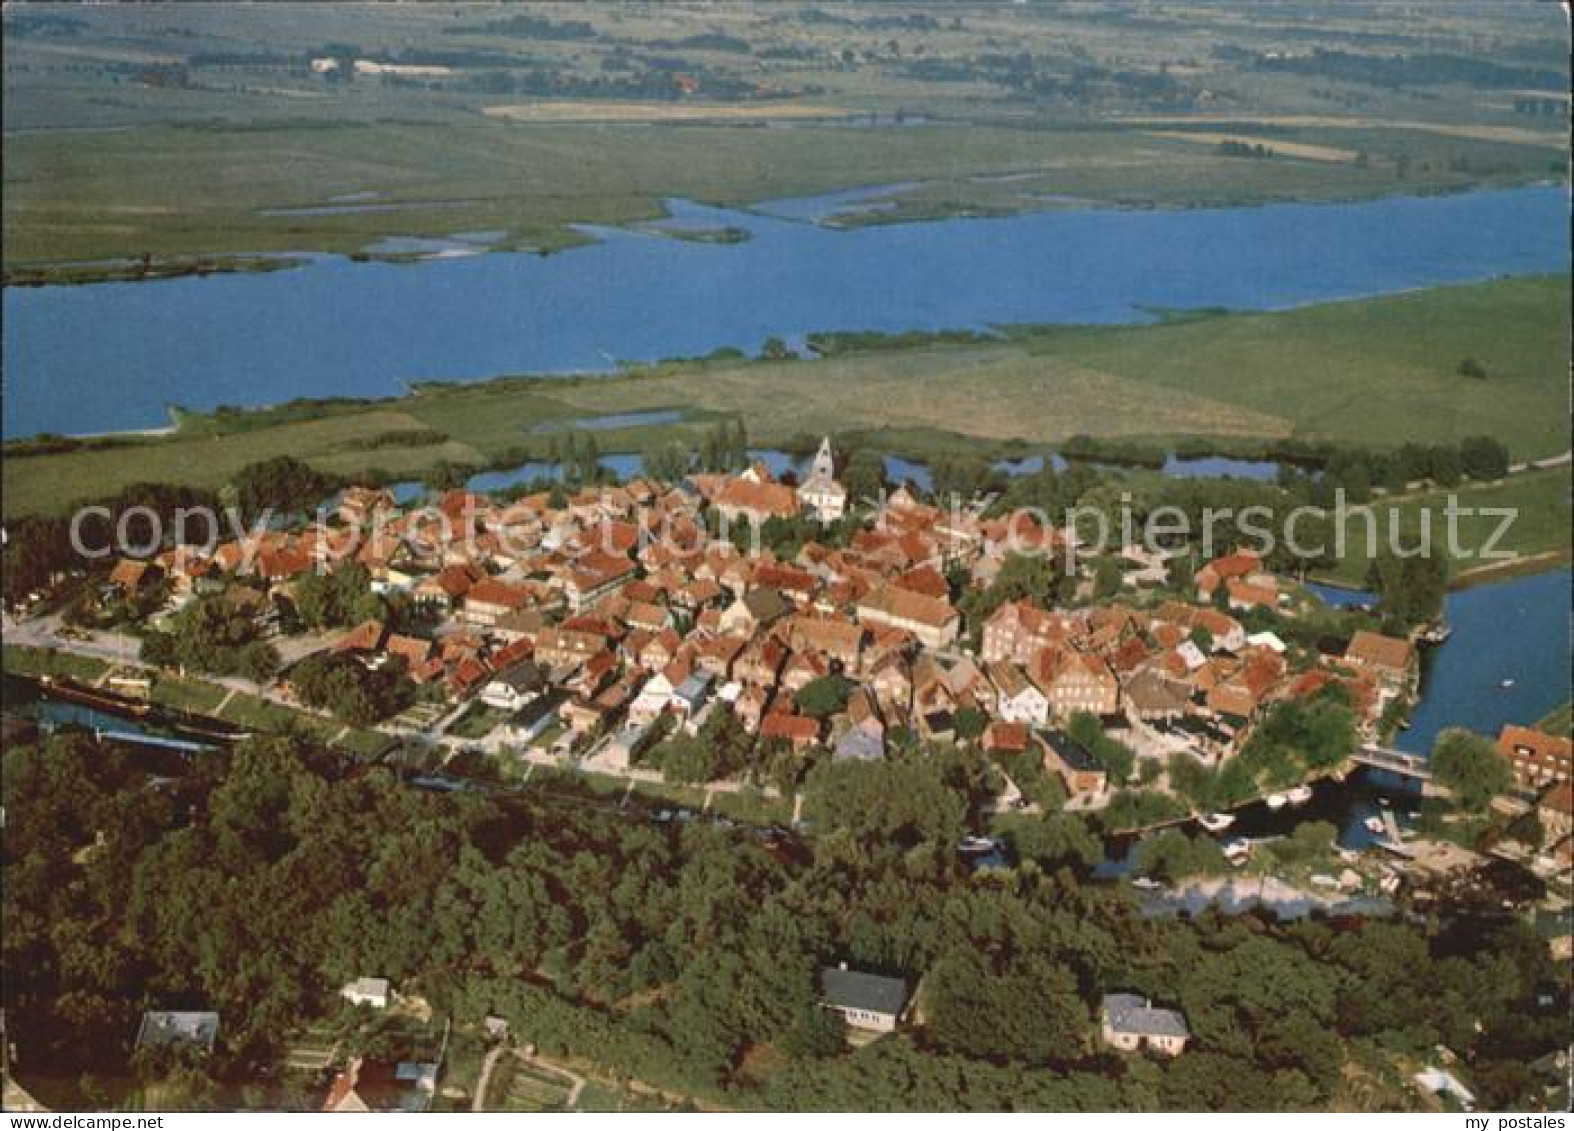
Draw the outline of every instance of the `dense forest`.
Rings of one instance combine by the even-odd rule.
[[[1415,1102],[1405,1078],[1445,1045],[1466,1062],[1486,1107],[1536,1102],[1530,1063],[1566,1040],[1566,1015],[1538,1005],[1559,975],[1541,939],[1522,921],[1307,920],[1287,925],[1254,916],[1144,917],[1125,890],[1089,878],[1087,846],[1066,835],[1022,839],[1018,867],[973,875],[956,857],[968,786],[944,760],[923,756],[811,776],[807,801],[817,835],[791,851],[750,828],[646,823],[633,812],[506,793],[436,795],[401,784],[388,770],[341,762],[289,737],[257,739],[172,777],[153,778],[128,755],[78,735],[10,746],[4,757],[4,1004],[19,1073],[104,1074],[126,1064],[141,1009],[208,1007],[222,1012],[221,1048],[200,1069],[234,1093],[269,1073],[292,1029],[335,1008],[337,987],[357,976],[385,976],[461,1021],[501,1012],[517,1037],[708,1104],[802,1108],[1296,1108],[1401,1106]],[[834,961],[906,977],[917,988],[920,1025],[853,1052],[817,998],[817,968]],[[1101,1052],[1094,1036],[1099,995],[1127,989],[1184,1010],[1196,1040],[1171,1063]]]

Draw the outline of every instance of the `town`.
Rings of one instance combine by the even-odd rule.
[[[1167,1112],[1401,1112],[1548,1127],[1574,1103],[1574,689],[1570,685],[1568,19],[1552,4],[1250,6],[1237,0],[713,0],[378,4],[28,4],[3,4],[4,212],[0,538],[0,1105],[17,1124],[162,1126],[163,1113],[402,1114],[1064,1112],[1072,1122],[1160,1120]]]
[[[50,679],[52,690],[118,706],[201,701],[188,682],[213,679],[214,719],[240,694],[320,722],[319,734],[426,773],[428,782],[463,782],[449,768],[481,766],[490,780],[519,780],[537,767],[571,767],[645,788],[670,783],[721,792],[792,801],[791,822],[801,821],[801,784],[819,761],[873,760],[961,742],[990,758],[998,786],[993,812],[1082,812],[1116,833],[1196,820],[1210,833],[1228,830],[1233,807],[1304,805],[1316,781],[1368,766],[1447,793],[1428,761],[1389,748],[1416,696],[1420,651],[1448,631],[1433,621],[1390,636],[1361,613],[1304,624],[1323,602],[1243,548],[1198,563],[1193,550],[1124,545],[1118,557],[1086,552],[1075,525],[984,498],[943,506],[904,483],[877,499],[851,500],[828,436],[799,476],[738,455],[739,470],[574,485],[553,481],[503,500],[456,488],[401,506],[387,489],[349,485],[316,511],[230,541],[162,546],[140,557],[103,558],[94,582],[73,571],[59,580],[93,594],[60,614],[22,619],[10,639],[115,660],[89,687]],[[1514,761],[1521,811],[1532,805],[1550,831],[1542,860],[1567,865],[1571,858],[1567,741],[1509,726],[1494,761]],[[1560,752],[1527,776],[1521,735]],[[112,609],[123,630],[96,637],[89,626]],[[1251,844],[1228,839],[1226,857],[1242,864]]]
[[[932,758],[959,747],[976,752],[990,773],[978,811],[995,819],[957,844],[972,869],[1004,865],[1011,821],[1063,815],[1105,836],[1196,827],[1198,836],[1139,851],[1133,883],[1147,890],[1209,872],[1208,857],[1239,870],[1263,847],[1257,892],[1296,873],[1328,900],[1395,895],[1418,862],[1440,874],[1476,857],[1454,843],[1404,840],[1390,816],[1368,818],[1376,857],[1326,847],[1298,871],[1265,840],[1229,835],[1241,807],[1292,811],[1311,800],[1314,784],[1369,769],[1396,774],[1428,793],[1473,792],[1469,808],[1535,818],[1541,830],[1522,858],[1550,877],[1567,870],[1571,852],[1570,741],[1526,727],[1506,727],[1486,772],[1466,755],[1457,769],[1388,748],[1416,696],[1420,650],[1441,634],[1435,623],[1398,636],[1359,626],[1329,640],[1321,600],[1244,549],[1181,568],[1188,555],[1125,547],[1116,579],[1082,553],[1077,532],[983,498],[943,508],[906,483],[873,500],[851,499],[829,436],[798,478],[743,459],[740,470],[569,485],[554,481],[502,500],[456,488],[401,505],[389,490],[356,484],[336,491],[316,513],[273,522],[248,541],[167,545],[64,572],[16,613],[6,639],[13,670],[51,654],[96,667],[39,670],[43,694],[131,719],[158,710],[184,738],[98,729],[99,738],[195,751],[304,718],[318,741],[396,768],[413,784],[437,791],[525,787],[535,773],[585,775],[649,798],[653,822],[741,818],[776,839],[816,833],[803,805],[815,767]],[[433,1101],[443,1041],[418,1024],[422,1062],[337,1061],[323,1110],[422,1110]],[[912,1023],[916,981],[841,965],[821,972],[823,1004],[865,1039]],[[1183,1013],[1119,992],[1101,1004],[1103,1046],[1175,1057],[1191,1039]],[[150,1011],[140,1024],[136,1045],[212,1048],[220,1015]],[[345,998],[409,1019],[430,1007],[390,997],[388,978],[363,974]],[[552,1094],[583,1079],[538,1057],[516,1068]],[[224,708],[243,694],[265,709],[236,727]],[[1457,1079],[1434,1065],[1426,1071],[1463,1091]],[[90,627],[112,609],[119,629]],[[666,800],[686,788],[698,805]],[[1299,624],[1320,614],[1315,638]],[[1373,623],[1359,611],[1336,623]]]

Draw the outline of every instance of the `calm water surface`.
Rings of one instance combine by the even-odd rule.
[[[317,256],[304,267],[280,272],[4,291],[5,435],[94,432],[165,424],[168,406],[259,405],[308,396],[397,395],[406,381],[612,369],[618,361],[701,355],[727,345],[755,351],[767,339],[835,329],[899,331],[1038,322],[1116,323],[1146,319],[1145,309],[1211,306],[1263,309],[1520,273],[1566,271],[1569,224],[1565,190],[1547,186],[1444,197],[1390,199],[1354,204],[1167,211],[1065,210],[1009,218],[944,220],[837,230],[796,220],[673,202],[674,218],[746,230],[746,242],[714,245],[625,230],[596,229],[601,242],[559,254],[493,253],[394,265]]]

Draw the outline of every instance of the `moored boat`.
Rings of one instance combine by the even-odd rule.
[[[1293,806],[1300,806],[1309,802],[1313,796],[1313,789],[1308,785],[1302,785],[1296,787],[1288,792],[1287,799]]]
[[[1287,795],[1282,793],[1270,793],[1265,799],[1267,806],[1272,810],[1276,811],[1285,807],[1288,803],[1289,799]]]
[[[1206,830],[1210,832],[1220,832],[1230,827],[1236,819],[1233,815],[1221,813],[1209,813],[1198,816],[1198,823]]]

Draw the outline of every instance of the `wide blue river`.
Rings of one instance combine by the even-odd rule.
[[[597,229],[598,243],[553,256],[498,253],[401,265],[361,264],[325,255],[298,269],[276,273],[4,291],[5,435],[75,434],[163,425],[169,406],[257,405],[306,396],[395,394],[408,379],[476,379],[507,373],[606,370],[618,361],[702,354],[724,345],[754,350],[770,335],[791,339],[813,330],[959,328],[1028,322],[1120,322],[1149,318],[1151,309],[1213,306],[1264,309],[1507,275],[1568,270],[1569,215],[1563,187],[1541,186],[1513,190],[1347,204],[1195,210],[1067,210],[999,219],[956,219],[839,230],[798,219],[672,203],[679,225],[743,228],[750,239],[728,244],[686,241],[645,231]]]

